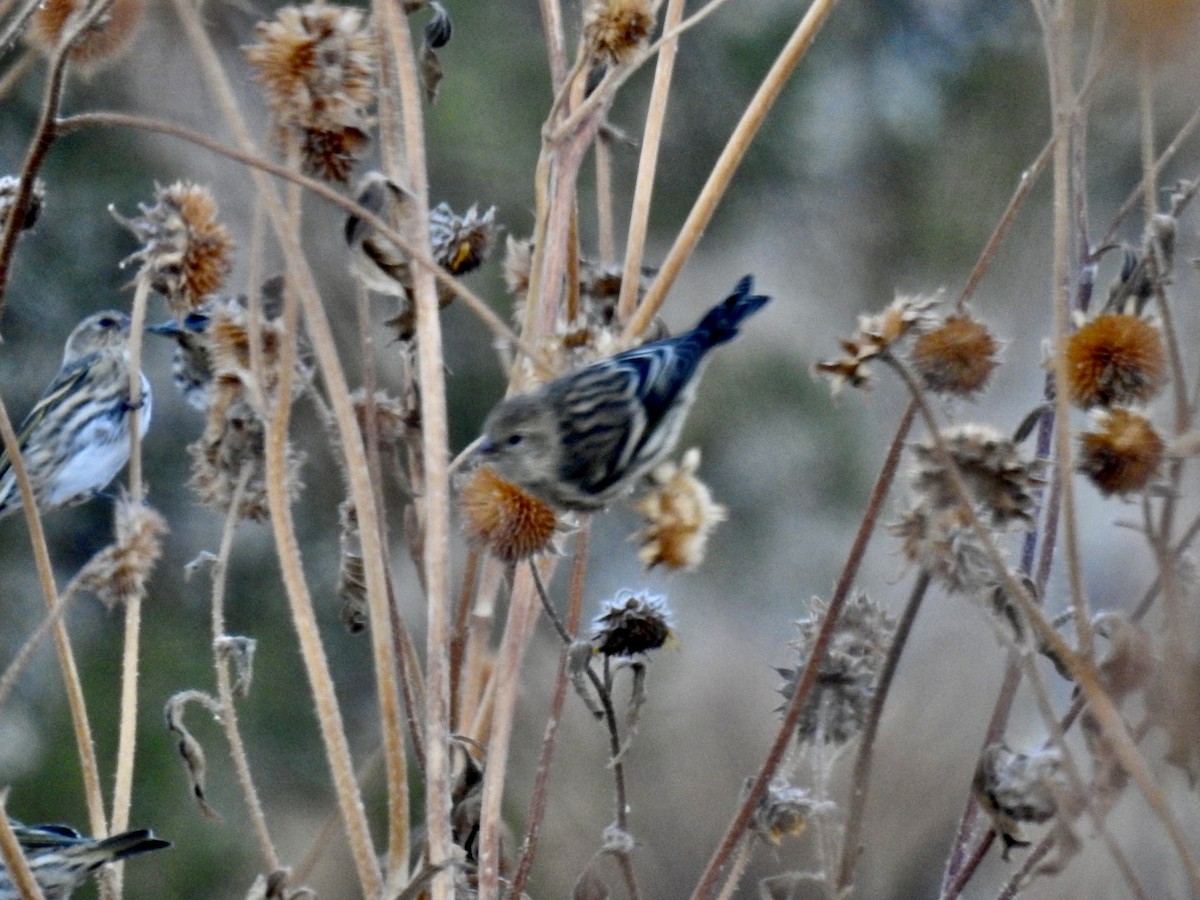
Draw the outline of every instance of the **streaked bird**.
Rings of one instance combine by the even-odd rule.
[[[710,349],[734,338],[742,321],[766,304],[770,297],[753,294],[753,278],[747,274],[726,299],[709,311],[693,329],[598,361],[548,383],[534,391],[503,400],[488,414],[477,455],[501,476],[559,509],[596,510],[632,487],[635,481],[670,453],[678,438]]]
[[[71,828],[60,825],[46,825],[26,826],[10,820],[12,827],[32,872],[46,900],[65,900],[96,871],[105,864],[171,846],[170,842],[156,838],[150,831],[144,829],[134,830],[102,839],[85,838]],[[16,888],[7,867],[0,860],[0,900],[21,900],[21,895]]]
[[[129,434],[130,406],[128,340],[131,319],[124,313],[110,310],[92,314],[81,321],[67,339],[61,369],[21,425],[17,438],[37,503],[42,511],[83,502],[104,489],[127,463],[130,451]],[[21,494],[7,452],[0,453],[0,517],[10,514],[22,506]],[[140,430],[143,437],[151,419],[152,396],[149,383],[142,373]]]
[[[147,326],[147,331],[174,339],[177,345],[173,358],[173,381],[190,405],[202,411],[207,409],[213,375],[207,337],[205,333],[211,318],[207,311],[196,310],[187,314],[181,323],[173,319],[155,325]]]

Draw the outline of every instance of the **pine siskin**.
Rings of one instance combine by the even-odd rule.
[[[210,321],[210,314],[202,308],[187,313],[182,322],[172,319],[146,328],[149,332],[174,339],[177,345],[173,358],[173,381],[190,405],[202,411],[207,410],[213,374],[207,339],[205,333]]]
[[[672,451],[695,393],[708,350],[735,337],[741,321],[761,308],[770,297],[752,294],[754,280],[747,274],[728,297],[708,312],[695,328],[671,338],[655,341],[597,362],[548,383],[532,392],[505,399],[488,414],[478,455],[502,477],[559,508],[575,510],[598,509],[622,493]]]
[[[59,825],[25,826],[11,819],[13,830],[46,900],[65,900],[102,865],[143,853],[172,846],[169,842],[155,837],[150,831],[143,829],[130,831],[103,839],[87,839],[71,828]],[[21,900],[21,895],[14,885],[6,867],[0,861],[0,900]]]
[[[102,311],[83,319],[68,337],[60,371],[21,425],[18,440],[38,505],[43,511],[83,502],[104,489],[129,460],[129,363],[127,342],[131,319],[119,311]],[[0,518],[22,507],[22,499],[7,453],[0,453]],[[143,437],[150,422],[152,397],[149,383],[142,373],[140,430]]]

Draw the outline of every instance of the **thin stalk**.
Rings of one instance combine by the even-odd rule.
[[[691,895],[691,900],[706,900],[716,889],[721,873],[731,858],[747,828],[758,804],[793,740],[796,725],[809,700],[827,649],[835,631],[841,609],[847,599],[897,472],[904,445],[918,408],[916,401],[910,401],[900,421],[869,499],[845,565],[832,595],[822,625],[814,640],[807,664],[797,679],[794,691],[783,711],[781,724],[760,770],[701,875]]]

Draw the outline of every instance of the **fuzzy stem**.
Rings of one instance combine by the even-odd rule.
[[[814,0],[762,82],[720,155],[710,175],[645,297],[623,332],[626,339],[642,334],[658,313],[670,288],[674,283],[683,265],[691,255],[708,225],[735,172],[768,113],[779,96],[796,66],[811,44],[836,4],[837,0]]]
[[[784,757],[788,746],[794,739],[796,724],[808,703],[827,649],[832,639],[842,607],[847,599],[897,472],[904,445],[918,408],[917,402],[911,401],[903,414],[868,502],[842,572],[832,595],[819,631],[815,637],[807,664],[797,679],[793,693],[783,711],[782,720],[767,756],[737,812],[727,828],[691,895],[691,900],[703,900],[713,894],[722,870],[729,861],[744,833],[762,796]]]

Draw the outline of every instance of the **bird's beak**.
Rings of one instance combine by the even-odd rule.
[[[497,448],[495,443],[488,437],[482,437],[477,442],[475,448],[475,452],[482,456],[486,456],[494,454]]]
[[[176,337],[183,333],[183,328],[177,320],[172,319],[164,322],[152,325],[147,325],[145,329],[148,332],[167,337]]]

